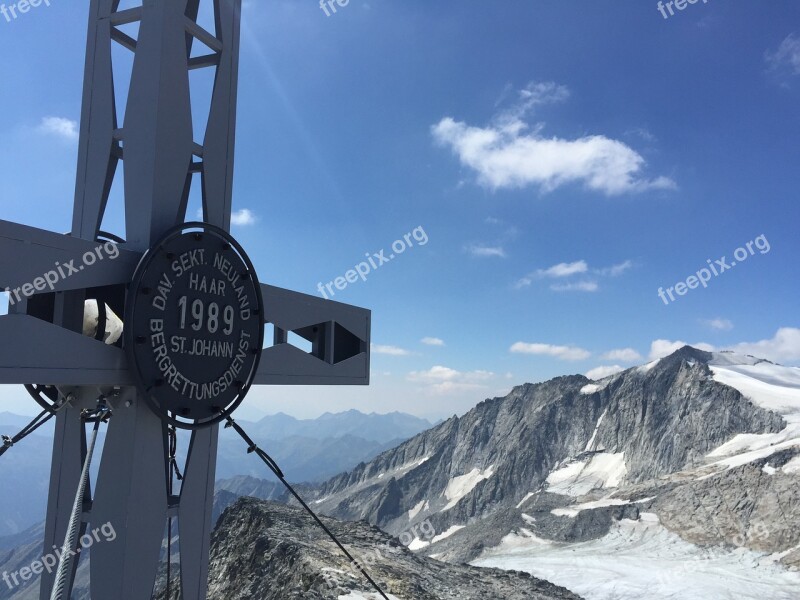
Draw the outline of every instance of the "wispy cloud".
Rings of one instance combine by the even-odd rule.
[[[442,339],[434,337],[424,337],[421,341],[423,344],[431,346],[439,346],[437,347],[445,346],[445,342]]]
[[[732,330],[734,326],[733,322],[727,319],[721,318],[713,318],[715,319],[702,320],[701,322],[708,327],[714,330],[719,331],[727,331]]]
[[[258,220],[254,213],[249,209],[245,208],[238,211],[233,212],[231,216],[231,224],[237,226],[247,226],[255,224]]]
[[[376,354],[380,354],[394,356],[407,356],[411,354],[410,352],[406,350],[396,346],[388,345],[381,345],[372,343],[371,346],[371,351]]]
[[[594,380],[599,380],[604,378],[615,374],[620,372],[624,370],[623,366],[617,365],[610,365],[608,366],[600,366],[590,370],[584,375],[588,378]]]
[[[550,356],[563,360],[573,361],[584,360],[590,357],[591,353],[584,349],[577,347],[555,345],[540,343],[515,342],[510,348],[510,352],[515,353]]]
[[[580,281],[576,282],[559,284],[551,284],[550,289],[557,292],[595,292],[599,290],[599,284],[594,281]]]
[[[632,128],[625,132],[625,135],[628,136],[634,135],[639,137],[644,141],[653,143],[658,141],[655,135],[646,128],[642,127],[638,127],[636,128]]]
[[[465,251],[476,257],[491,257],[506,258],[507,254],[503,248],[499,246],[489,246],[477,244],[465,246]]]
[[[538,269],[521,278],[515,283],[514,288],[519,289],[531,286],[536,280],[549,279],[561,280],[576,277],[580,278],[569,281],[560,281],[550,284],[550,289],[557,292],[597,292],[600,288],[597,278],[610,277],[618,277],[634,266],[631,259],[609,267],[595,269],[591,269],[585,259],[573,262],[557,264],[545,269]]]
[[[629,260],[625,260],[624,262],[594,271],[599,275],[603,276],[616,277],[620,276],[633,267],[633,261]]]
[[[621,349],[615,349],[607,352],[602,355],[602,360],[619,361],[630,363],[643,359],[639,352],[632,348],[623,348]]]
[[[41,134],[50,135],[72,142],[77,141],[79,137],[79,130],[77,121],[60,117],[54,117],[50,116],[42,119],[37,129]]]
[[[439,145],[449,148],[459,159],[461,163],[476,172],[480,184],[493,190],[537,187],[543,192],[549,192],[571,183],[580,183],[590,190],[608,195],[641,192],[653,189],[674,189],[677,185],[670,179],[664,176],[649,180],[641,177],[646,162],[640,154],[622,142],[602,135],[587,136],[572,140],[543,136],[544,125],[540,124],[531,129],[524,119],[531,110],[539,106],[564,101],[569,97],[569,90],[552,82],[531,84],[520,92],[517,104],[495,116],[491,123],[484,127],[472,126],[449,117],[444,118],[431,128],[434,139]]]
[[[560,263],[547,269],[537,271],[537,275],[541,277],[561,278],[581,273],[586,273],[588,269],[587,261],[581,260],[570,263]]]
[[[792,33],[786,37],[775,51],[766,51],[765,58],[769,72],[780,77],[790,77],[800,75],[800,36],[794,33]]]
[[[485,383],[493,378],[495,374],[489,371],[480,370],[468,372],[463,372],[444,366],[435,366],[426,371],[414,371],[409,373],[407,378],[410,382],[424,384],[434,393],[442,395],[457,392],[486,388]]]

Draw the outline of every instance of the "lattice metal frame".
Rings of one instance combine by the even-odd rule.
[[[87,494],[83,526],[113,523],[118,539],[92,550],[91,593],[96,599],[145,600],[152,595],[167,516],[179,516],[182,597],[193,600],[206,597],[209,547],[218,428],[214,426],[193,432],[180,494],[168,496],[166,426],[136,393],[124,349],[82,335],[83,306],[87,298],[105,302],[119,315],[124,315],[125,291],[143,254],[169,229],[185,221],[192,176],[201,173],[204,221],[229,232],[232,200],[241,0],[202,0],[213,4],[216,31],[207,31],[197,23],[201,0],[145,0],[140,6],[119,11],[120,0],[91,0],[72,233],[68,236],[0,220],[0,288],[15,289],[59,264],[75,261],[109,237],[100,231],[119,162],[124,160],[125,242],[117,238],[118,257],[75,272],[11,306],[9,315],[0,317],[0,337],[16,341],[0,348],[0,382],[55,387],[69,402],[57,415],[44,548],[61,545],[87,445],[79,413],[103,395],[113,410],[94,493]],[[265,323],[274,324],[272,344],[263,350],[255,384],[369,384],[370,311],[262,284]],[[194,69],[214,69],[214,82],[204,139],[199,144],[193,137],[189,72]],[[119,44],[133,53],[133,66],[123,126],[118,123],[111,44]],[[309,354],[287,343],[291,331],[313,343]],[[49,598],[54,576],[43,574],[40,598]],[[133,23],[140,25],[136,40],[120,28]],[[193,56],[193,46],[203,44],[209,51]]]

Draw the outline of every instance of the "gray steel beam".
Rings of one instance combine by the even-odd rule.
[[[219,425],[193,432],[181,489],[180,505],[178,511],[179,537],[181,565],[181,583],[182,595],[185,600],[196,598],[202,599],[206,597],[208,581],[208,566],[210,546],[210,538],[213,525],[212,518]]]
[[[223,45],[222,49],[218,54],[219,59],[211,101],[210,112],[203,144],[203,208],[206,221],[229,232],[231,217],[238,80],[240,36],[241,0],[216,0],[217,22],[217,34]]]
[[[282,344],[263,349],[261,358],[254,382],[257,385],[369,385],[369,355],[365,352],[334,365],[329,364],[289,344]]]
[[[334,301],[265,284],[262,284],[262,293],[266,312],[265,320],[284,330],[293,331],[324,322],[335,321],[361,340],[369,343],[371,310],[366,309]]]
[[[119,397],[108,402],[113,410],[104,447],[90,519],[93,529],[109,523],[118,535],[114,541],[105,542],[92,553],[90,568],[92,599],[145,600],[151,597],[159,564],[160,554],[167,514],[167,470],[163,424],[155,413],[148,408],[133,388],[125,388]]]
[[[371,330],[371,314],[369,310],[269,285],[261,284],[265,308],[265,322],[274,324],[276,331],[275,345],[264,349],[254,383],[278,385],[369,385],[369,353]],[[310,354],[285,342],[288,331],[292,331],[312,341],[313,349]],[[341,340],[336,338],[346,337],[347,346],[343,353]]]
[[[0,317],[0,339],[14,340],[14,344],[0,345],[0,384],[94,385],[131,385],[133,381],[127,369],[127,358],[122,350],[53,324],[26,315],[11,314]]]
[[[0,289],[15,289],[27,284],[33,287],[35,279],[48,277],[54,282],[51,288],[50,284],[34,293],[74,290],[129,283],[142,256],[141,252],[132,251],[116,245],[112,253],[117,257],[112,259],[99,243],[7,221],[0,219]],[[84,264],[84,256],[88,253],[94,254],[92,265]]]
[[[182,221],[183,215],[179,215],[186,179],[192,162],[193,140],[186,34],[186,18],[187,0],[149,1],[143,4],[124,123],[124,154],[126,241],[135,249],[146,250],[171,227]]]
[[[111,47],[111,16],[120,0],[92,0],[90,6],[90,27],[88,36],[84,77],[80,137],[72,229],[73,235],[88,240],[96,239],[106,207],[118,160],[115,149],[118,145],[113,133],[117,128],[117,118],[115,105]]]

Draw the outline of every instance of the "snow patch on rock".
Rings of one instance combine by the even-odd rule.
[[[415,506],[409,511],[409,520],[413,520],[421,511],[428,509],[429,505],[427,501],[422,500]]]
[[[455,477],[449,482],[443,494],[449,502],[441,511],[445,511],[454,507],[459,501],[473,490],[480,482],[490,478],[494,473],[494,464],[483,471],[476,468],[464,475]]]
[[[711,464],[725,468],[732,468],[765,458],[783,449],[800,446],[800,368],[780,366],[751,357],[745,357],[729,353],[716,353],[710,364],[714,380],[734,388],[756,405],[782,415],[788,425],[781,432],[766,434],[739,434],[707,455],[711,459],[720,459]]]
[[[435,543],[449,537],[458,531],[466,527],[462,525],[455,525],[452,526],[444,532],[434,537],[431,541],[431,543]]]
[[[551,473],[547,478],[548,492],[565,495],[576,496],[582,496],[594,489],[618,487],[625,477],[627,472],[623,453],[599,453],[586,460],[573,462]]]

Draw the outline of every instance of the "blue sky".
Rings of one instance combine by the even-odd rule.
[[[381,412],[398,410],[433,418],[464,412],[481,399],[505,393],[514,384],[647,362],[681,341],[749,351],[786,364],[800,364],[798,319],[798,139],[800,135],[800,7],[796,2],[697,2],[665,20],[650,0],[558,2],[437,2],[429,0],[352,0],[328,17],[314,0],[248,1],[244,8],[234,203],[240,222],[233,231],[252,256],[262,281],[312,294],[372,254],[421,226],[427,239],[335,295],[335,299],[373,309],[373,384],[368,388],[264,388],[251,392],[243,411],[250,415],[283,411],[303,418],[350,408]],[[88,2],[54,0],[8,22],[0,15],[0,204],[2,218],[58,231],[70,228]],[[665,305],[658,294],[724,256],[732,263],[734,250],[761,237],[762,242],[739,264]],[[33,411],[18,390],[6,390],[8,408]],[[112,205],[104,228],[121,231],[120,211]]]

